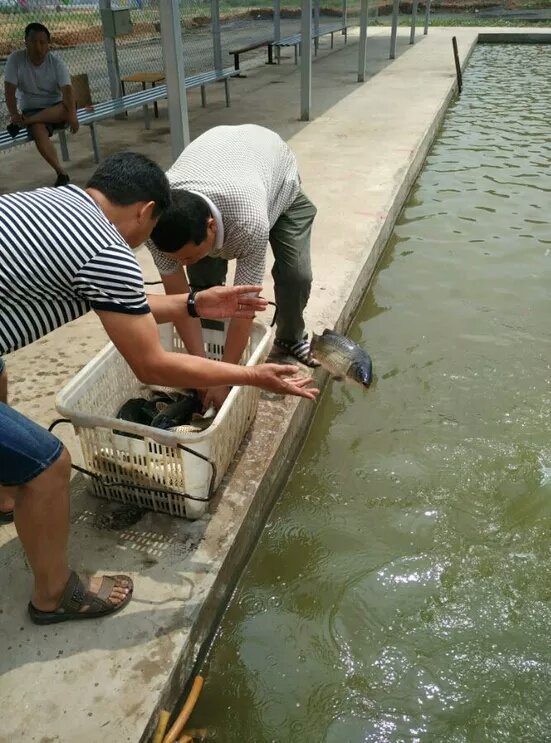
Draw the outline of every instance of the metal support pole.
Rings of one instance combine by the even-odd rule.
[[[347,24],[347,0],[342,0],[342,24],[344,28]]]
[[[189,145],[190,137],[185,82],[185,76],[182,35],[180,19],[180,4],[171,0],[160,0],[159,5],[161,28],[161,39],[167,88],[169,121],[170,126],[172,159],[176,160],[185,146]]]
[[[66,133],[64,129],[59,129],[59,141],[60,149],[63,161],[68,161],[70,160],[67,142]]]
[[[367,46],[368,9],[368,0],[361,0],[360,15],[360,35],[359,46],[358,69],[358,82],[364,82],[366,78]]]
[[[281,29],[280,6],[280,0],[273,0],[273,37],[275,42],[279,42],[281,35]],[[277,63],[281,62],[280,61],[280,48],[276,46],[276,55]]]
[[[211,0],[211,22],[213,41],[214,65],[214,70],[222,70],[223,66],[222,59],[221,36],[220,13],[219,0]]]
[[[103,41],[107,66],[111,96],[113,100],[122,96],[121,80],[116,43],[114,38],[106,37],[104,34]],[[100,10],[111,10],[111,0],[99,0],[99,6]],[[125,114],[123,113],[116,116],[117,119],[125,118]]]
[[[311,43],[312,31],[312,0],[302,0],[301,5],[301,97],[301,113],[300,120],[309,122],[310,118],[311,101],[312,97],[311,90],[312,66],[312,47]]]
[[[392,26],[391,31],[390,50],[389,59],[395,59],[396,53],[397,37],[397,33],[399,10],[399,4],[400,0],[393,0]]]
[[[430,12],[431,0],[425,0],[425,18],[424,35],[428,35],[429,20]]]
[[[418,0],[413,0],[412,9],[411,23],[410,34],[410,40],[409,42],[412,46],[415,42],[416,26],[416,22],[418,7]]]
[[[319,35],[320,17],[320,0],[314,0],[314,44],[315,54],[317,54],[319,42],[319,38],[318,33]]]

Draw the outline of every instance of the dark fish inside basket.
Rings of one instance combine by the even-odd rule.
[[[117,413],[116,418],[144,425],[150,425],[151,421],[156,413],[153,413],[146,409],[146,405],[147,401],[142,398],[131,398],[123,404]]]
[[[116,417],[120,419],[143,425],[166,429],[189,424],[195,414],[201,413],[202,405],[196,390],[189,390],[182,393],[166,393],[157,391],[153,392],[151,399],[139,398],[132,398],[124,403],[119,410]],[[122,431],[113,431],[118,434],[136,438],[141,438],[137,435]]]
[[[191,390],[181,395],[180,399],[167,405],[160,410],[151,422],[151,426],[163,429],[168,429],[180,426],[187,425],[191,422],[193,415],[200,412],[202,408],[202,403],[197,394],[196,390]]]
[[[369,354],[354,342],[344,336],[326,328],[321,336],[313,334],[310,349],[311,356],[321,364],[336,379],[355,382],[364,387],[369,387],[372,380],[372,362]]]

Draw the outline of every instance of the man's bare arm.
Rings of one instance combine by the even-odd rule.
[[[233,318],[230,323],[224,349],[223,360],[229,363],[239,363],[241,357],[249,339],[252,321],[247,319],[241,319]]]
[[[16,94],[17,86],[11,83],[5,82],[4,84],[5,98],[6,104],[12,123],[21,123],[22,119],[22,116],[18,110]]]
[[[75,133],[79,130],[79,124],[76,112],[76,105],[72,85],[62,86],[63,104],[67,111],[67,120],[72,132]]]
[[[166,352],[161,345],[155,321],[151,313],[136,315],[114,312],[96,311],[109,337],[128,363],[140,381],[146,384],[176,387],[203,388],[227,385],[251,385],[275,392],[315,399],[318,393],[317,389],[306,387],[311,381],[310,377],[296,378],[297,366],[266,364],[250,367],[229,364],[186,354]]]
[[[202,335],[202,331],[199,319],[191,317],[187,311],[187,306],[183,313],[179,313],[173,320],[176,329],[188,352],[194,355],[204,357],[205,353]],[[167,296],[186,294],[186,301],[190,290],[184,270],[181,266],[176,273],[161,276],[165,290]]]

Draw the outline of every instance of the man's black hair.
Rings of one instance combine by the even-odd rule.
[[[153,161],[142,154],[131,152],[120,152],[110,156],[101,163],[85,186],[99,190],[113,204],[125,206],[142,201],[153,201],[157,204],[152,216],[157,217],[168,208],[171,202],[170,186],[162,169]]]
[[[47,27],[39,22],[33,22],[28,24],[25,28],[24,35],[25,41],[31,33],[33,32],[42,32],[46,34],[48,42],[50,41],[50,33]]]
[[[151,238],[158,249],[164,252],[171,253],[177,251],[189,242],[199,245],[207,237],[207,224],[211,213],[207,202],[197,194],[183,190],[173,191],[173,205],[163,213],[151,234]]]

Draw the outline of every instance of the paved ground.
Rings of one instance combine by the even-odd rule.
[[[3,707],[0,741],[68,741],[78,737],[80,743],[148,740],[157,704],[172,705],[190,672],[197,651],[210,632],[287,471],[313,407],[310,403],[264,397],[255,422],[209,514],[194,524],[149,513],[136,525],[116,530],[101,527],[109,506],[86,495],[79,477],[73,482],[71,562],[78,569],[131,572],[136,584],[135,599],[124,613],[100,622],[38,630],[24,615],[31,579],[12,526],[0,529],[0,560],[3,596],[0,617],[0,696]],[[388,63],[388,29],[376,29],[368,42],[370,79],[363,85],[356,84],[357,44],[337,42],[335,52],[323,52],[314,64],[314,121],[297,122],[299,74],[288,59],[278,68],[258,66],[245,79],[232,81],[233,106],[224,108],[222,87],[211,86],[208,109],[201,110],[196,94],[189,95],[192,136],[218,123],[258,122],[272,127],[290,142],[298,157],[305,187],[319,208],[313,236],[314,287],[307,315],[308,327],[317,330],[326,326],[345,327],[356,307],[411,184],[422,162],[455,85],[450,36],[456,35],[463,61],[476,41],[477,29],[434,29],[413,48],[407,45],[407,29],[400,29],[397,60]],[[19,409],[47,425],[55,416],[54,393],[105,343],[105,336],[91,315],[8,357],[13,401]],[[104,154],[131,147],[152,155],[165,167],[170,160],[166,109],[161,105],[161,118],[145,133],[139,114],[100,126]],[[51,179],[29,148],[2,158],[2,173],[9,173],[9,183],[2,179],[3,189],[31,188]],[[71,176],[82,185],[94,167],[87,132],[82,131],[71,141]],[[147,276],[155,276],[147,255],[141,254]],[[75,453],[74,440],[68,431],[63,437]]]

